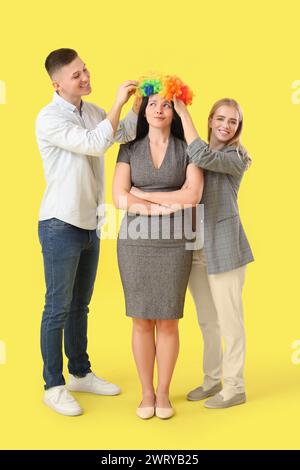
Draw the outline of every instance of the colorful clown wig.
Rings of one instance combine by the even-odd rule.
[[[164,98],[171,101],[174,96],[178,99],[182,100],[186,105],[192,104],[192,100],[194,95],[188,86],[181,81],[181,79],[176,76],[171,76],[169,75],[165,76],[151,75],[153,76],[144,77],[140,78],[137,92],[139,96],[144,97],[149,96],[155,94],[160,94]]]

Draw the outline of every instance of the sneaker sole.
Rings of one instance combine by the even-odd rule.
[[[121,392],[121,390],[116,392],[97,392],[89,390],[83,389],[79,389],[68,386],[66,386],[67,390],[72,392],[87,393],[91,393],[96,395],[111,396],[119,395]]]
[[[65,412],[61,411],[56,408],[50,403],[46,400],[44,398],[43,402],[44,404],[57,413],[62,415],[71,417],[75,416],[79,416],[83,414],[83,410],[81,409],[80,411],[74,412]]]

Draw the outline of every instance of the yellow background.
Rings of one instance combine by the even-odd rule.
[[[0,78],[6,85],[6,104],[0,105],[1,165],[1,298],[0,339],[6,343],[7,363],[0,366],[0,448],[93,449],[168,449],[299,448],[300,394],[300,365],[291,363],[292,343],[300,337],[299,300],[299,133],[300,105],[292,103],[292,83],[300,78],[299,53],[299,22],[300,6],[298,1],[182,1],[83,2],[66,0],[62,2],[18,1],[12,0],[1,4],[0,45],[1,49]],[[41,159],[35,142],[34,123],[38,111],[52,99],[52,88],[43,66],[45,57],[52,50],[61,47],[75,48],[90,69],[93,92],[87,99],[108,110],[113,102],[118,84],[127,79],[134,79],[151,70],[177,74],[197,93],[191,111],[201,136],[206,137],[206,121],[209,108],[215,100],[225,96],[235,97],[245,111],[243,142],[253,156],[253,166],[244,178],[239,199],[242,220],[257,260],[249,266],[244,294],[247,346],[246,380],[248,401],[245,405],[225,410],[206,410],[201,402],[187,402],[184,395],[202,382],[202,342],[191,297],[187,296],[184,318],[181,322],[181,351],[173,380],[171,398],[178,414],[166,423],[156,419],[145,422],[135,417],[135,409],[140,400],[140,390],[131,351],[131,321],[125,317],[123,297],[116,259],[115,241],[103,241],[99,268],[89,321],[89,349],[94,371],[122,387],[124,393],[118,397],[76,395],[86,412],[79,418],[68,418],[56,414],[42,404],[43,383],[41,375],[42,365],[39,346],[39,330],[44,298],[43,265],[37,235],[38,211],[45,185]],[[111,203],[111,183],[118,146],[114,145],[106,155],[107,201]]]

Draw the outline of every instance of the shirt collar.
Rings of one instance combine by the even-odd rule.
[[[69,102],[63,98],[55,91],[54,93],[53,100],[56,104],[57,103],[62,107],[71,111],[74,112],[77,110],[76,106]],[[80,112],[82,112],[83,106],[83,101],[81,101],[80,110]]]

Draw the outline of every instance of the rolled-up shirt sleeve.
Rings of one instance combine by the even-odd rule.
[[[102,156],[107,149],[113,142],[113,128],[108,118],[103,120],[92,130],[87,129],[75,124],[71,121],[66,120],[65,116],[59,116],[57,113],[53,114],[41,112],[36,121],[36,134],[38,138],[44,140],[50,144],[74,153],[93,156]]]
[[[217,172],[230,174],[234,176],[241,176],[248,166],[250,159],[245,149],[232,146],[225,147],[221,150],[216,150],[210,149],[207,143],[200,138],[196,138],[187,148],[187,152],[189,159],[189,163],[191,163],[206,170]]]

